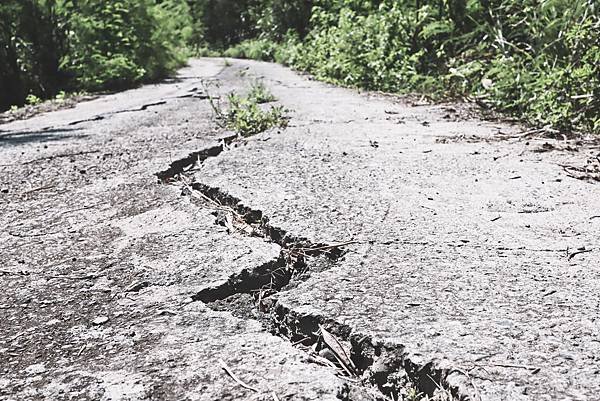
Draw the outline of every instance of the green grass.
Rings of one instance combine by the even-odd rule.
[[[261,82],[255,82],[252,86],[247,96],[243,97],[233,92],[227,96],[228,104],[225,111],[214,97],[209,96],[209,100],[220,126],[232,130],[238,135],[242,137],[250,137],[259,134],[272,128],[286,128],[288,123],[288,118],[285,114],[286,110],[281,106],[266,106],[260,104],[276,101],[276,99]]]
[[[278,127],[284,129],[287,125],[287,119],[284,114],[284,110],[282,106],[274,106],[267,109],[263,109],[256,100],[248,97],[244,98],[233,93],[228,96],[229,107],[225,115],[226,126],[231,129],[243,137],[249,137],[263,132],[269,129]]]
[[[258,104],[268,103],[272,102],[276,100],[275,96],[270,92],[262,82],[258,81],[252,84],[248,97],[249,100]]]
[[[269,61],[274,58],[274,53],[278,45],[274,42],[268,39],[262,38],[264,39],[256,39],[244,41],[225,50],[222,55],[226,57]]]

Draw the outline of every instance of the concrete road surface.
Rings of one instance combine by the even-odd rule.
[[[600,148],[595,138],[550,139],[537,132],[498,121],[482,121],[469,106],[457,104],[426,105],[421,99],[359,92],[313,81],[278,65],[247,61],[204,59],[192,61],[175,79],[83,103],[75,107],[0,126],[0,285],[0,400],[414,400],[600,400],[600,187],[591,172]],[[270,130],[249,138],[235,137],[217,117],[212,105],[226,109],[228,92],[245,94],[254,82],[263,82],[278,100],[260,107],[283,106],[289,119],[287,128]]]

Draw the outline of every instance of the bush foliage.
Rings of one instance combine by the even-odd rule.
[[[5,109],[12,105],[22,105],[29,95],[44,98],[53,97],[62,90],[90,90],[119,89],[162,77],[180,65],[185,59],[185,48],[193,33],[193,25],[189,7],[185,0],[3,0],[0,7],[0,109]]]
[[[583,130],[600,134],[600,10],[597,2],[589,0],[385,0],[367,2],[356,0],[322,0],[313,2],[310,19],[299,26],[280,18],[275,18],[276,0],[267,1],[262,16],[257,19],[257,27],[267,21],[259,36],[230,48],[226,55],[262,59],[273,59],[312,73],[318,78],[346,85],[393,92],[419,92],[437,96],[451,96],[475,99],[488,107],[523,118],[533,124],[564,130]],[[297,1],[286,2],[288,8],[299,7],[309,2]]]

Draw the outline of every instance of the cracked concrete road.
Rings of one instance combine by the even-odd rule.
[[[181,196],[181,185],[161,185],[154,174],[191,150],[215,146],[222,132],[212,123],[212,110],[202,94],[202,82],[217,78],[223,67],[223,60],[195,61],[174,81],[99,98],[70,109],[0,126],[1,235],[0,266],[0,400],[272,400],[272,392],[281,399],[332,400],[351,392],[349,382],[336,376],[336,369],[308,363],[308,356],[282,339],[269,334],[258,321],[234,316],[229,312],[216,312],[191,298],[199,291],[227,280],[229,276],[279,259],[279,247],[262,239],[228,235],[226,228],[215,225],[212,210],[199,206],[190,198]],[[258,393],[238,386],[220,367],[219,359]]]
[[[511,138],[520,128],[466,117],[459,105],[415,106],[402,99],[353,91],[311,81],[279,66],[263,63],[206,59],[194,61],[172,81],[109,96],[27,120],[0,125],[1,284],[0,307],[0,400],[334,400],[398,399],[407,385],[442,400],[445,390],[458,400],[595,400],[600,392],[600,253],[596,242],[600,231],[600,190],[597,185],[570,177],[561,165],[581,166],[599,151],[593,141],[577,144],[579,152],[570,151],[567,143],[533,138]],[[219,144],[225,134],[215,123],[205,88],[215,95],[244,90],[255,80],[263,80],[291,115],[290,126],[226,146]],[[339,258],[306,257],[301,270],[278,292],[257,291],[257,306],[249,295],[257,272],[277,273],[296,242],[315,246],[352,241]],[[350,349],[360,377],[348,378],[310,351],[321,323]],[[205,197],[221,201],[225,210],[248,211],[269,235],[247,236],[215,224],[215,208]],[[192,153],[208,149],[212,156],[169,185],[159,184],[154,174]],[[221,358],[235,375],[258,391],[242,388],[218,365]],[[205,292],[214,295],[210,303],[197,302]]]
[[[568,176],[560,165],[579,165],[598,153],[598,144],[581,145],[578,152],[548,151],[548,139],[508,139],[518,127],[452,117],[455,110],[452,106],[410,107],[404,102],[376,95],[360,94],[307,80],[281,67],[244,61],[235,67],[248,69],[247,75],[262,77],[282,103],[293,111],[290,126],[283,134],[272,133],[206,162],[195,180],[232,196],[269,217],[271,225],[315,243],[357,242],[335,266],[278,295],[278,306],[287,334],[307,332],[304,321],[332,323],[353,343],[357,356],[366,353],[365,337],[377,353],[400,353],[396,363],[416,368],[420,388],[427,393],[441,385],[452,389],[458,396],[487,400],[593,400],[600,395],[600,254],[598,246],[600,228],[600,186]],[[235,77],[235,68],[223,72]]]

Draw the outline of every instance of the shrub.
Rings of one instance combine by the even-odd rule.
[[[255,135],[275,127],[285,127],[287,124],[287,120],[284,116],[283,108],[280,106],[273,107],[267,110],[262,110],[257,103],[249,99],[240,97],[232,93],[228,98],[230,106],[226,115],[226,119],[228,126],[240,135],[246,137]]]
[[[310,31],[304,42],[289,36],[273,53],[274,58],[310,72],[322,79],[346,85],[395,92],[417,91],[437,96],[475,96],[495,109],[520,117],[536,125],[548,125],[561,130],[584,130],[600,133],[600,21],[596,3],[585,0],[516,1],[512,0],[443,0],[401,1],[384,0],[374,2],[321,0],[313,7]]]
[[[262,38],[264,39],[257,39],[247,40],[240,43],[227,49],[223,54],[226,57],[250,59],[266,61],[273,60],[277,46],[272,40]]]
[[[119,89],[146,80],[150,80],[162,77],[179,65],[182,61],[178,47],[182,45],[188,33],[181,30],[188,23],[175,15],[180,12],[185,12],[184,4],[171,1],[155,5],[149,0],[121,0],[108,2],[97,0],[78,1],[77,6],[71,5],[64,10],[70,14],[70,51],[63,61],[62,67],[73,73],[77,78],[78,87],[89,90],[110,89]]]
[[[224,113],[211,97],[211,104],[217,116],[217,118],[224,122],[224,126],[234,131],[239,135],[243,137],[247,137],[255,135],[265,131],[271,128],[287,126],[288,119],[284,114],[284,109],[280,106],[275,106],[267,108],[262,108],[254,90],[251,90],[247,97],[242,97],[234,93],[228,95],[229,108]],[[265,88],[260,95],[264,98],[268,97],[270,102],[276,100]]]
[[[54,97],[59,91],[83,89],[89,90],[118,89],[128,87],[144,81],[163,77],[183,63],[187,55],[187,45],[193,38],[195,26],[192,22],[190,9],[186,0],[117,0],[113,1],[93,0],[4,0],[0,6],[0,109],[8,109],[12,104],[23,105],[28,95],[44,98]]]

